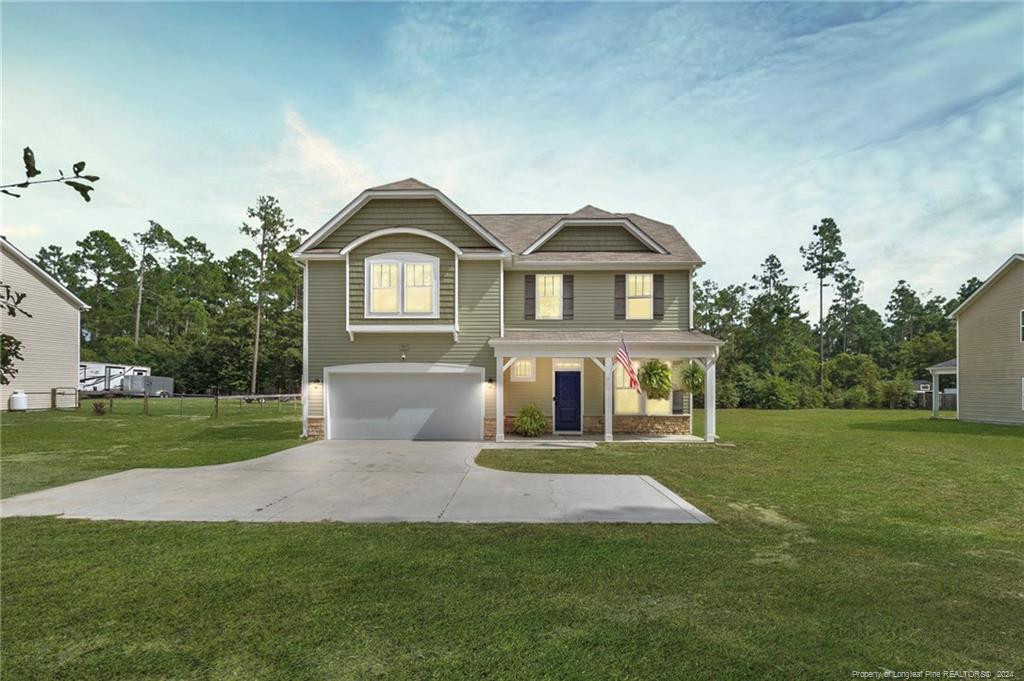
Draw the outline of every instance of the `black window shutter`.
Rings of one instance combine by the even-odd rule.
[[[525,279],[524,314],[524,320],[535,320],[535,289],[536,283],[534,274],[526,274]]]
[[[626,318],[626,291],[625,274],[616,274],[614,282],[614,318],[618,320]]]
[[[572,274],[564,274],[562,278],[562,320],[572,320],[574,311],[574,279]]]
[[[664,274],[653,274],[653,315],[654,319],[659,320],[664,318]]]

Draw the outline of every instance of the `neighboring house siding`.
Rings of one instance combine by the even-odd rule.
[[[350,272],[350,321],[353,325],[361,323],[374,324],[435,324],[454,323],[455,255],[449,248],[429,238],[410,234],[394,234],[373,239],[355,249],[349,254]],[[382,319],[378,318],[364,319],[365,272],[364,258],[391,252],[405,252],[422,253],[439,258],[440,275],[439,288],[439,298],[440,318],[404,318]]]
[[[493,247],[488,242],[435,199],[372,199],[344,223],[316,244],[317,248],[342,248],[354,239],[372,231],[393,227],[416,227],[435,233],[462,248]]]
[[[1018,261],[961,313],[959,318],[958,389],[959,413],[961,420],[1024,424],[1024,412],[1021,393],[1024,376],[1024,344],[1020,340],[1020,312],[1024,307],[1024,264]]]
[[[521,408],[529,404],[535,404],[548,419],[552,418],[553,396],[552,358],[538,357],[536,361],[534,382],[512,381],[510,371],[506,371],[504,376],[505,394],[504,410],[507,416],[515,416]],[[583,416],[602,416],[604,400],[604,374],[589,358],[584,358],[582,382]]]
[[[495,379],[495,357],[486,341],[499,335],[500,304],[499,295],[500,264],[496,261],[462,261],[459,266],[459,339],[455,343],[450,333],[420,333],[382,334],[356,333],[355,340],[350,342],[345,326],[344,295],[345,269],[343,261],[309,261],[308,360],[308,379],[323,379],[323,368],[336,365],[381,362],[400,362],[404,351],[407,362],[448,363],[484,367],[486,379]],[[323,415],[322,393],[310,391],[309,416],[318,417]],[[488,388],[486,392],[485,417],[494,418],[494,388]]]
[[[0,323],[3,332],[22,342],[21,353],[25,360],[15,363],[18,373],[9,385],[0,386],[1,409],[8,410],[10,394],[17,390],[26,391],[30,409],[45,409],[51,406],[50,389],[55,388],[77,389],[80,333],[78,308],[17,261],[0,252],[0,269],[4,283],[26,296],[20,307],[33,316],[1,316]],[[58,398],[58,406],[74,406],[75,394],[69,393]]]
[[[600,271],[584,271],[567,269],[564,273],[572,273],[574,277],[574,318],[570,320],[524,320],[524,290],[525,272],[517,271],[506,272],[505,287],[505,325],[507,330],[648,330],[656,329],[671,330],[685,330],[689,328],[689,272],[685,270],[664,271],[665,284],[664,297],[664,318],[659,320],[617,320],[614,316],[614,276],[628,270]],[[628,273],[643,273],[652,271],[641,268],[629,269]]]
[[[596,251],[615,252],[652,252],[648,247],[622,227],[615,225],[567,225],[541,246],[537,251],[568,252],[592,252]]]

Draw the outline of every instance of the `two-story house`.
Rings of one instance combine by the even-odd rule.
[[[636,366],[653,357],[675,365],[696,361],[705,366],[706,440],[715,439],[715,365],[720,341],[692,329],[692,273],[704,263],[673,226],[631,213],[611,213],[589,206],[569,214],[468,214],[439,190],[412,179],[367,189],[306,240],[293,255],[304,266],[304,433],[313,439],[504,439],[518,410],[530,402],[542,409],[554,434],[600,433],[609,442],[615,433],[691,433],[690,396],[678,393],[665,400],[648,399],[633,388],[614,356],[623,339]]]

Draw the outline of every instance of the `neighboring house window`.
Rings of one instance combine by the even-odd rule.
[[[518,382],[533,382],[535,379],[535,361],[531,358],[525,359],[517,359],[513,364],[511,368],[511,380]]]
[[[365,259],[367,299],[365,305],[366,317],[439,317],[439,259],[432,256],[414,253],[389,253]]]
[[[648,320],[653,319],[653,274],[626,274],[626,319],[639,320]]]
[[[630,386],[628,375],[617,363],[613,376],[614,388],[614,413],[622,415],[635,415],[639,414],[654,415],[669,415],[673,414],[671,394],[667,399],[654,400],[648,398]],[[633,360],[634,371],[639,371],[642,361]],[[667,362],[670,368],[672,364]]]
[[[536,319],[552,319],[557,320],[562,318],[562,274],[537,274],[536,279]]]

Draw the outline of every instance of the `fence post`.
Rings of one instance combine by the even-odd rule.
[[[183,404],[184,394],[182,394],[179,399],[179,416],[183,416]]]
[[[219,416],[219,394],[215,394],[214,399],[213,417],[216,418]]]
[[[80,395],[81,391],[77,388],[75,391],[75,407],[76,409],[80,409],[81,403],[81,399]]]
[[[54,410],[57,408],[57,388],[51,388],[51,398],[50,400],[51,406],[50,408]]]
[[[114,402],[113,395],[109,393],[108,397],[109,403],[109,407],[108,409],[109,413],[113,413],[113,406]]]
[[[149,396],[148,391],[145,391],[143,397],[143,415],[149,416]]]

